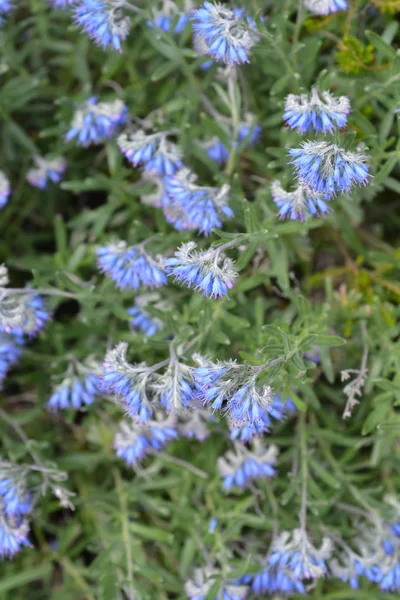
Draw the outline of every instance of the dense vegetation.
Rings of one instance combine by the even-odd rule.
[[[0,380],[0,543],[2,600],[113,600],[221,599],[309,597],[315,600],[381,600],[400,597],[399,410],[400,398],[399,285],[400,104],[399,1],[391,0],[253,0],[223,3],[226,10],[213,4],[143,0],[135,6],[116,0],[0,0],[0,128],[1,134],[0,183]],[[116,28],[110,38],[101,18],[111,13]]]

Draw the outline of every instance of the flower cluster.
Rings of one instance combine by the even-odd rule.
[[[257,595],[266,594],[282,594],[286,597],[295,594],[306,594],[306,583],[324,576],[328,573],[327,561],[330,557],[332,552],[332,543],[328,538],[324,538],[319,549],[315,548],[309,540],[306,533],[299,528],[291,532],[283,532],[274,542],[272,551],[265,561],[264,569],[259,573],[245,578],[247,582],[251,584],[252,591]]]
[[[283,118],[291,129],[296,129],[302,133],[310,131],[312,128],[325,134],[331,133],[337,128],[341,129],[347,126],[347,116],[350,111],[350,101],[345,95],[338,98],[326,91],[322,93],[322,100],[320,97],[316,88],[312,88],[310,95],[306,94],[297,95],[291,94],[286,98],[285,111]]]
[[[27,493],[24,480],[13,472],[12,466],[7,463],[0,462],[0,558],[12,558],[24,546],[29,546],[28,538],[29,526],[26,516],[32,509],[29,497]]]
[[[279,216],[284,217],[289,216],[292,220],[303,219],[307,216],[325,215],[330,211],[326,202],[338,194],[348,192],[356,185],[367,185],[370,176],[366,156],[360,152],[351,152],[333,143],[325,141],[306,141],[301,144],[300,148],[289,148],[289,154],[299,181],[298,187],[290,193],[283,190],[278,182],[274,182],[272,188],[273,198],[279,209]],[[347,125],[347,117],[350,111],[350,101],[346,96],[336,97],[326,91],[319,95],[314,87],[310,95],[306,94],[296,95],[290,94],[286,99],[285,112],[283,117],[289,127],[304,133],[313,129],[324,134],[331,133]]]
[[[161,320],[150,313],[148,309],[150,307],[160,311],[165,311],[169,306],[168,301],[164,300],[158,292],[154,292],[150,293],[146,293],[135,297],[134,306],[127,310],[128,314],[132,317],[130,323],[133,329],[141,331],[145,337],[149,337],[153,335],[158,331],[162,330],[163,324]]]
[[[147,338],[153,335],[160,329],[161,325],[160,321],[151,317],[142,307],[138,306],[134,306],[127,310],[128,314],[132,317],[131,324],[134,329],[140,329]]]
[[[233,286],[238,273],[234,270],[234,262],[221,251],[215,248],[196,251],[197,245],[195,242],[182,243],[180,248],[176,251],[174,257],[165,259],[165,269],[167,274],[174,277],[176,281],[194,289],[209,298],[219,299],[227,295],[228,292]]]
[[[204,600],[209,597],[209,593],[217,580],[219,574],[218,570],[211,567],[195,568],[192,578],[186,581],[185,586],[185,593],[190,600]],[[224,600],[244,600],[249,593],[249,589],[246,585],[242,585],[239,581],[231,579],[227,579],[221,582],[219,593],[216,595],[215,600],[223,599]]]
[[[324,576],[328,571],[326,561],[330,558],[332,551],[332,541],[328,538],[323,538],[321,547],[318,549],[314,547],[308,538],[306,533],[301,529],[296,529],[290,532],[283,532],[274,542],[271,554],[268,559],[269,565],[279,567],[288,570],[296,580],[301,581],[319,578]]]
[[[123,290],[130,289],[138,289],[143,286],[149,288],[157,288],[167,284],[167,278],[164,272],[161,257],[154,257],[145,251],[143,245],[129,246],[123,240],[97,249],[97,256],[98,268],[115,282],[118,287]]]
[[[317,15],[326,15],[337,12],[343,10],[347,10],[348,6],[348,0],[305,0],[304,3],[305,7],[313,13]]]
[[[177,229],[197,230],[206,235],[210,234],[213,228],[222,228],[222,220],[233,216],[233,212],[227,203],[230,189],[228,185],[224,185],[221,189],[210,187],[201,187],[194,183],[196,176],[186,169],[182,169],[174,176],[164,178],[165,192],[162,199],[162,207],[167,221]]]
[[[50,317],[42,297],[27,288],[26,293],[17,294],[12,292],[8,293],[6,289],[0,288],[0,332],[22,337],[22,336],[33,337],[37,335],[44,327]]]
[[[259,388],[255,380],[264,367],[253,367],[239,364],[231,361],[216,363],[198,354],[193,357],[199,366],[193,370],[193,375],[196,392],[196,399],[202,403],[210,406],[213,411],[220,411],[227,415],[232,422],[239,425],[246,423],[252,424],[262,422],[264,414],[268,414],[269,410],[273,403],[274,397],[269,384]]]
[[[355,552],[345,544],[342,544],[343,551],[338,559],[331,561],[330,568],[333,575],[341,580],[349,583],[352,589],[358,589],[360,584],[359,580],[361,577],[366,578],[369,582],[377,584],[380,590],[384,592],[400,592],[400,545],[396,526],[379,523],[373,531],[364,528],[360,531],[360,535],[354,539],[354,544],[359,548],[359,552]]]
[[[152,389],[158,394],[161,403],[165,408],[169,412],[179,413],[183,407],[188,407],[194,398],[191,382],[191,369],[178,361],[176,356],[173,354],[165,373],[157,376],[155,381],[152,385]]]
[[[284,404],[280,395],[279,394],[274,397],[272,404],[268,408],[268,410],[259,410],[259,420],[251,422],[238,423],[234,421],[230,421],[230,438],[233,440],[239,440],[242,442],[247,442],[256,437],[262,436],[271,429],[273,423],[272,420],[281,421],[288,415],[295,410],[295,406],[290,398],[286,398]]]
[[[329,213],[329,208],[326,202],[317,194],[308,188],[301,185],[297,186],[297,188],[290,192],[283,189],[279,181],[276,180],[272,182],[271,189],[273,200],[279,209],[278,214],[282,219],[289,216],[291,220],[299,220],[303,221],[307,216],[316,216],[319,214],[323,216]]]
[[[80,363],[76,361],[71,362],[61,384],[59,384],[51,396],[47,404],[48,409],[52,411],[61,410],[70,408],[77,410],[94,403],[96,396],[100,394],[100,379],[99,381],[100,370],[98,366],[95,362],[88,359],[85,363]]]
[[[104,392],[115,395],[121,402],[128,415],[132,418],[136,418],[141,421],[147,421],[153,416],[153,410],[148,395],[148,386],[151,379],[152,371],[145,363],[138,364],[133,366],[129,364],[126,357],[127,351],[127,343],[119,343],[115,348],[107,352],[103,366],[103,374],[101,378],[101,388]]]
[[[127,108],[121,100],[117,99],[110,102],[98,102],[97,97],[93,96],[75,110],[71,126],[65,137],[66,141],[76,140],[77,144],[81,146],[86,147],[92,144],[97,144],[112,137],[125,122],[127,117]]]
[[[117,51],[122,52],[121,42],[125,40],[130,30],[131,24],[131,19],[123,13],[123,8],[124,4],[123,0],[80,0],[78,5],[74,9],[76,22],[88,35],[95,43],[103,47],[112,47]]]
[[[123,133],[118,138],[118,144],[122,152],[132,165],[136,167],[140,165],[147,171],[152,171],[161,176],[171,176],[184,166],[181,160],[182,155],[178,147],[173,143],[167,140],[166,135],[162,133],[146,134],[141,130],[131,134]]]
[[[33,186],[43,190],[46,188],[49,180],[55,183],[59,183],[61,180],[66,169],[67,164],[65,158],[59,157],[49,160],[37,155],[36,154],[33,158],[36,167],[29,169],[26,176],[27,181]]]
[[[253,20],[244,19],[242,11],[234,11],[218,3],[204,2],[203,6],[193,12],[193,29],[196,36],[200,37],[205,49],[206,53],[216,60],[231,65],[245,63],[249,62],[249,52],[258,39]]]
[[[0,388],[10,368],[18,362],[25,339],[35,337],[43,328],[50,317],[42,297],[29,288],[18,290],[7,289],[5,286],[9,283],[8,270],[4,265],[0,265]]]
[[[307,141],[302,143],[301,147],[288,150],[298,177],[302,184],[328,200],[338,194],[349,191],[352,187],[358,184],[367,185],[369,176],[366,162],[367,158],[364,154],[347,151],[332,143],[322,141],[318,142]]]
[[[138,464],[144,457],[159,451],[163,449],[170,442],[178,438],[178,433],[176,429],[176,422],[174,416],[163,417],[160,412],[156,412],[153,419],[149,419],[145,423],[141,422],[121,422],[119,430],[115,437],[114,444],[117,456],[125,461],[128,466],[132,466]]]
[[[247,482],[255,479],[273,477],[276,473],[274,466],[277,458],[278,451],[276,447],[272,445],[267,448],[261,440],[256,439],[253,444],[251,449],[239,443],[234,443],[234,451],[230,450],[222,457],[218,458],[218,466],[219,472],[223,479],[223,487],[228,490],[235,486],[242,488],[246,486]]]

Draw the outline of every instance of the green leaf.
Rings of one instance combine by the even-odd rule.
[[[386,401],[387,402],[382,402],[372,410],[372,411],[368,416],[362,427],[362,434],[365,435],[369,433],[375,429],[378,425],[382,423],[387,416],[390,409],[390,403]]]
[[[99,600],[109,600],[113,598],[117,597],[118,591],[118,576],[117,571],[115,567],[111,567],[107,572],[101,572],[99,579]]]
[[[341,488],[341,483],[332,475],[331,475],[327,469],[325,469],[319,461],[315,460],[311,457],[309,457],[309,463],[312,470],[318,477],[322,481],[327,485],[333,489],[337,490]]]
[[[344,345],[348,342],[345,339],[339,336],[324,334],[314,334],[314,341],[315,345],[322,346],[335,347],[339,347]]]
[[[156,82],[162,79],[171,73],[178,68],[178,63],[172,62],[166,62],[159,65],[152,74],[150,79],[154,82]]]
[[[212,586],[205,597],[205,599],[203,600],[214,600],[218,597],[218,593],[220,589],[221,585],[221,583],[217,581]]]
[[[365,33],[368,39],[375,47],[382,56],[392,61],[396,58],[396,52],[394,48],[383,39],[383,38],[373,31],[369,30],[366,30]]]
[[[35,581],[49,577],[52,571],[52,566],[50,562],[45,564],[39,565],[31,569],[23,570],[14,575],[10,575],[6,576],[3,574],[0,584],[0,595],[10,591],[31,583]]]

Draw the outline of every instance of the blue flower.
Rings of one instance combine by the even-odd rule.
[[[191,388],[190,383],[185,378],[181,377],[177,385],[179,389],[178,391],[180,400],[178,408],[182,407],[187,407],[190,403],[193,398],[193,392]],[[169,411],[176,409],[176,405],[175,394],[176,390],[171,384],[164,392],[161,396],[160,400],[162,405]]]
[[[254,122],[254,117],[250,114],[248,114],[245,121],[240,124],[237,133],[237,140],[234,139],[232,130],[229,131],[231,138],[230,147],[234,148],[245,142],[245,147],[251,147],[259,140],[261,133],[261,127]],[[210,141],[206,141],[201,144],[208,156],[218,164],[220,165],[224,163],[229,159],[230,151],[222,141],[218,137],[213,137]]]
[[[40,295],[31,293],[29,296],[25,308],[26,315],[23,324],[12,333],[19,335],[25,334],[30,337],[36,336],[39,332],[40,333],[50,318],[50,315],[47,309],[44,299]]]
[[[210,533],[214,533],[218,524],[218,519],[214,518],[212,518],[209,523],[208,532]]]
[[[35,167],[27,171],[26,179],[31,185],[40,189],[46,189],[49,180],[54,183],[58,183],[61,181],[67,165],[65,158],[61,157],[58,157],[54,159],[48,160],[37,155],[33,157],[35,163]]]
[[[76,23],[84,29],[92,40],[97,44],[104,47],[111,46],[117,51],[122,52],[121,42],[125,40],[129,32],[131,24],[131,19],[123,14],[123,2],[120,0],[80,0],[79,5],[74,8]]]
[[[340,193],[349,191],[356,184],[367,185],[369,177],[368,168],[366,164],[367,157],[360,153],[354,153],[327,142],[303,142],[300,148],[288,149],[301,184],[321,195],[324,199],[328,199]]]
[[[232,65],[249,62],[248,54],[257,39],[253,24],[247,20],[243,18],[242,13],[235,12],[218,3],[204,2],[203,6],[193,12],[193,28],[196,36],[200,36],[204,40],[206,47],[206,52],[216,60]]]
[[[43,298],[27,288],[26,293],[22,294],[7,294],[2,301],[3,309],[0,315],[0,331],[21,338],[25,335],[29,337],[34,337],[43,329],[50,317],[44,302]]]
[[[383,539],[382,548],[385,556],[384,560],[379,562],[379,567],[381,574],[378,583],[380,589],[384,591],[395,592],[400,591],[400,563],[398,559],[399,544],[397,538],[398,537],[390,537]]]
[[[272,390],[268,385],[260,388],[252,384],[245,384],[238,388],[227,401],[225,410],[229,417],[233,422],[238,424],[246,422],[251,423],[258,422],[262,422],[265,411],[268,411],[268,406],[272,401]]]
[[[100,394],[100,384],[99,377],[92,373],[89,373],[82,379],[75,377],[67,378],[51,396],[47,404],[49,410],[62,410],[70,408],[78,410],[85,406],[88,406],[94,402],[97,395]]]
[[[4,172],[0,171],[0,208],[2,208],[7,204],[11,191],[10,183]]]
[[[115,134],[119,127],[125,123],[127,116],[128,109],[121,100],[117,99],[110,102],[98,102],[97,97],[92,96],[84,104],[77,108],[74,114],[71,126],[65,137],[66,141],[76,140],[78,145],[86,147],[92,144],[98,144],[110,138]]]
[[[26,491],[25,482],[22,477],[15,472],[14,465],[2,461],[0,468],[0,558],[11,558],[24,546],[29,545],[27,537],[29,526],[25,517],[32,509],[29,496]]]
[[[160,328],[160,322],[149,314],[139,306],[134,306],[126,311],[132,316],[131,324],[133,328],[138,329],[147,337],[154,335]]]
[[[208,156],[215,162],[219,165],[223,164],[229,159],[230,153],[223,142],[219,138],[215,137],[208,142],[204,143],[204,148]]]
[[[106,355],[103,366],[103,374],[101,380],[101,388],[104,392],[115,395],[119,399],[129,416],[141,421],[147,421],[153,416],[153,409],[147,395],[147,388],[150,371],[146,364],[143,363],[133,366],[128,363],[126,358],[127,348],[127,344],[123,343],[119,343],[114,349],[109,351]]]
[[[157,288],[167,284],[167,278],[164,272],[163,266],[160,258],[150,256],[140,245],[134,246],[128,246],[125,242],[121,241],[97,249],[97,256],[98,268],[113,280],[119,288],[123,290],[130,289],[138,290],[141,286],[151,288]]]
[[[347,116],[350,111],[350,101],[345,95],[337,98],[326,91],[322,93],[322,100],[319,96],[316,88],[313,88],[310,96],[307,94],[297,95],[291,94],[286,98],[285,111],[283,118],[291,129],[296,129],[302,133],[310,131],[313,127],[316,131],[322,131],[324,134],[331,133],[337,128],[341,129],[347,126]]]
[[[271,186],[272,198],[279,209],[278,216],[283,219],[288,217],[292,220],[299,220],[303,221],[308,217],[324,216],[328,214],[330,210],[326,202],[317,194],[308,188],[299,185],[296,189],[290,192],[283,189],[279,181],[275,180]]]
[[[1,512],[4,513],[7,518],[19,518],[31,511],[32,507],[31,506],[29,497],[22,482],[15,483],[13,479],[1,473],[0,478],[0,496]]]
[[[255,595],[270,594],[282,594],[286,596],[294,594],[306,594],[306,588],[304,584],[301,580],[297,580],[289,570],[274,567],[267,565],[265,569],[251,577],[251,589]]]
[[[259,409],[258,421],[240,423],[234,422],[230,422],[230,437],[233,441],[237,439],[243,442],[247,442],[256,437],[262,436],[269,431],[273,424],[272,419],[279,421],[283,420],[286,415],[295,410],[295,406],[290,398],[286,399],[283,405],[281,397],[278,393],[275,397],[273,402],[265,410]]]
[[[25,546],[25,547],[30,545],[28,539],[29,525],[26,519],[21,520],[19,519],[14,519],[8,520],[4,515],[0,514],[0,558],[11,558]]]
[[[9,0],[0,0],[0,27],[3,25],[4,21],[4,17],[10,10],[14,8],[14,7],[13,3]]]
[[[168,258],[164,261],[167,274],[175,277],[175,280],[186,285],[188,288],[193,288],[207,297],[215,299],[219,299],[227,295],[228,291],[233,287],[237,274],[235,270],[233,261],[222,252],[218,252],[216,248],[196,252],[197,244],[194,242],[183,243],[175,253],[174,258]]]
[[[342,10],[347,10],[348,6],[348,0],[304,0],[304,6],[309,10],[315,14],[320,15],[327,15]]]
[[[180,362],[172,342],[170,345],[170,356],[166,371],[160,375],[154,375],[153,382],[151,385],[152,390],[158,398],[161,404],[166,408],[167,412],[172,412],[177,415],[182,413],[183,409],[189,406],[194,398],[194,391],[192,388],[192,378],[191,376],[192,368]]]
[[[175,34],[179,34],[185,29],[186,25],[189,21],[189,15],[184,13],[178,13],[172,14],[171,15],[169,11],[165,12],[161,12],[155,15],[155,17],[151,20],[147,21],[147,24],[151,27],[157,27],[166,33],[170,32],[173,24],[175,22],[175,24],[172,31]],[[175,17],[179,14],[178,18],[176,22],[175,21]],[[175,8],[175,5],[172,4],[171,6]]]
[[[168,142],[168,147],[166,141],[165,144],[160,144],[160,147],[151,160],[144,164],[144,171],[154,171],[160,176],[171,176],[179,170],[183,168],[183,164],[180,158],[181,154],[177,147]]]
[[[291,578],[301,582],[305,580],[313,580],[325,576],[328,572],[326,561],[331,556],[332,544],[329,538],[324,538],[322,542],[322,546],[318,549],[313,546],[307,537],[306,532],[301,529],[296,529],[290,532],[283,532],[274,542],[271,554],[268,558],[268,564],[278,570],[289,572],[291,574]]]
[[[241,424],[233,423],[230,426],[230,438],[233,440],[239,439],[242,442],[247,442],[256,437],[262,436],[269,431],[272,424],[272,422],[267,412],[265,411],[260,412],[260,417],[259,421],[252,423],[246,422]]]
[[[233,436],[241,439],[241,428],[247,423],[249,427],[244,435],[251,437],[249,429],[254,426],[257,432],[264,432],[270,426],[270,417],[281,419],[284,413],[284,408],[280,396],[274,397],[270,385],[258,386],[256,382],[257,378],[264,366],[252,367],[245,365],[240,365],[232,361],[216,363],[196,353],[193,358],[200,365],[192,370],[196,400],[209,407],[213,411],[220,411],[227,416],[233,427],[239,429]]]
[[[234,451],[229,451],[222,457],[218,458],[218,469],[220,474],[223,478],[223,487],[228,490],[235,486],[242,488],[246,486],[247,482],[255,479],[273,477],[276,473],[274,466],[277,456],[277,449],[274,445],[267,448],[260,440],[255,440],[252,450],[242,444],[236,443],[234,447]]]
[[[221,228],[224,219],[231,218],[234,214],[227,202],[230,189],[227,184],[220,188],[202,187],[194,184],[194,175],[185,169],[178,172],[175,176],[164,178],[165,192],[162,201],[162,205],[167,221],[173,224],[178,230],[182,229],[197,230],[207,236],[214,228]]]
[[[251,116],[248,116],[247,121],[240,124],[238,131],[238,141],[241,142],[246,141],[246,147],[250,147],[254,145],[260,138],[262,130],[259,125],[255,124]]]
[[[21,355],[21,347],[23,343],[23,339],[18,337],[12,336],[2,333],[0,333],[0,389],[11,367],[17,363]]]
[[[181,159],[182,155],[178,147],[173,143],[168,141],[163,133],[159,133],[147,135],[141,130],[139,130],[133,134],[121,134],[118,138],[118,144],[122,152],[129,161],[136,167],[140,165],[147,171],[154,172],[161,176],[170,176],[183,167]]]
[[[10,1],[12,0],[0,0],[0,12],[5,12],[9,11],[14,7],[13,2]]]
[[[120,430],[116,435],[114,442],[114,446],[118,457],[124,459],[128,466],[136,465],[146,456],[157,452],[165,448],[168,443],[178,438],[178,434],[175,427],[175,421],[171,417],[165,418],[160,414],[156,414],[156,420],[149,420],[145,423],[132,423],[120,422]]]

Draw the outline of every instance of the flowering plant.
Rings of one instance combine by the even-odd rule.
[[[391,0],[251,0],[239,2],[181,0],[0,0],[0,115],[3,141],[0,162],[1,255],[0,260],[0,520],[1,598],[149,600],[159,599],[223,600],[308,598],[363,598],[385,600],[400,593],[399,405],[400,385],[398,226],[400,100],[398,2]]]

